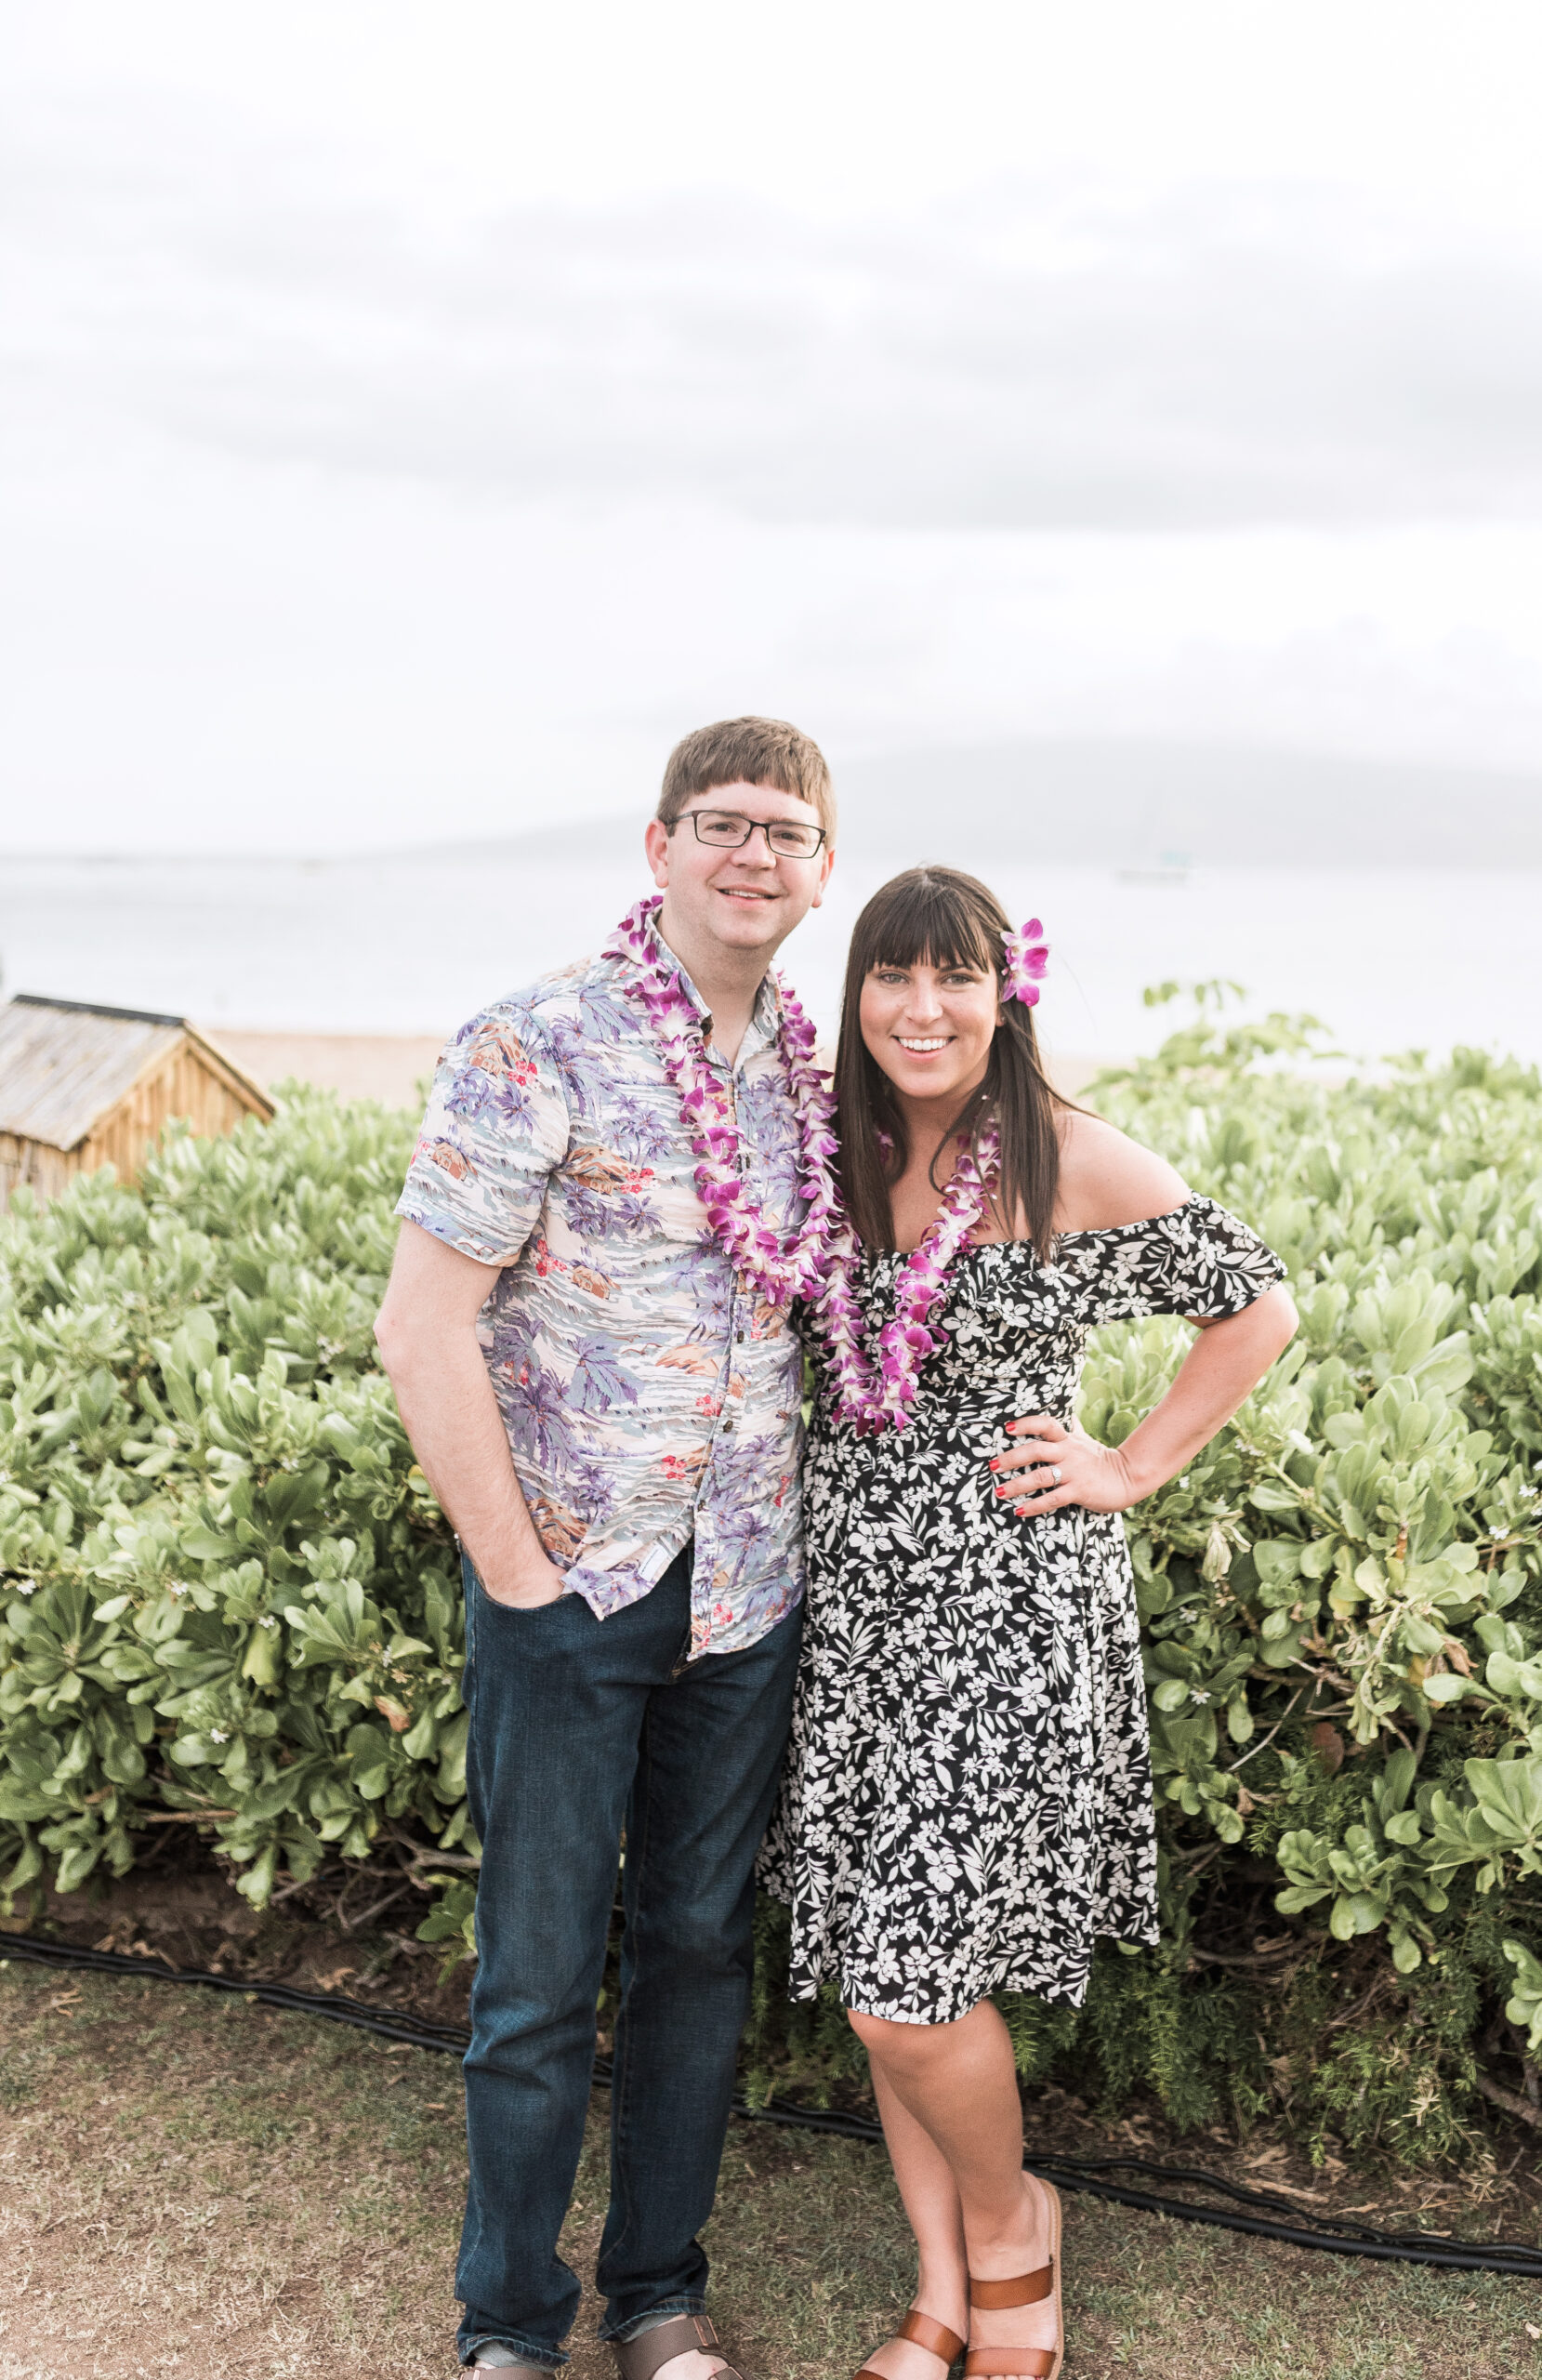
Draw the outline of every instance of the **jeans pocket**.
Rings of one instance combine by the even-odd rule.
[[[476,1659],[476,1630],[475,1618],[480,1582],[469,1557],[462,1548],[460,1555],[465,1658],[462,1684],[463,1687],[463,1700],[469,1701],[469,1688]]]
[[[498,1631],[505,1622],[519,1632],[529,1631],[550,1614],[567,1615],[575,1597],[568,1592],[542,1604],[525,1606],[507,1603],[491,1595],[469,1556],[463,1552],[461,1559],[468,1665],[473,1660],[477,1635],[483,1630]]]

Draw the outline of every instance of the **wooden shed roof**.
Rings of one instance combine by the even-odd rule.
[[[21,993],[0,1011],[0,1130],[65,1151],[73,1150],[146,1075],[152,1073],[184,1042],[191,1043],[202,1062],[256,1113],[267,1120],[274,1111],[270,1097],[183,1018]]]

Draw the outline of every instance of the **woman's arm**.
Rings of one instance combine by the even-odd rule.
[[[999,1498],[1014,1501],[1015,1512],[1028,1517],[1073,1504],[1099,1512],[1121,1511],[1140,1501],[1181,1471],[1235,1412],[1295,1334],[1297,1312],[1287,1289],[1277,1285],[1234,1316],[1196,1324],[1199,1334],[1166,1395],[1120,1447],[1107,1448],[1080,1429],[1042,1414],[1016,1420],[1006,1426],[1018,1442],[1014,1449],[992,1459]]]

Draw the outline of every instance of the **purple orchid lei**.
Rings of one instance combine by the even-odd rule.
[[[679,972],[655,931],[662,899],[656,895],[639,901],[621,922],[601,955],[635,961],[639,972],[624,988],[643,1008],[657,1038],[666,1075],[678,1091],[696,1164],[694,1179],[715,1236],[746,1284],[780,1309],[797,1296],[815,1297],[824,1286],[830,1241],[842,1207],[831,1162],[837,1151],[828,1076],[812,1062],[816,1031],[781,975],[775,977],[780,996],[778,1047],[783,1074],[800,1125],[799,1186],[808,1207],[801,1230],[780,1240],[748,1197],[739,1168],[740,1137],[728,1097],[706,1060],[700,1015],[683,989]]]
[[[917,1393],[920,1364],[942,1343],[940,1334],[930,1327],[932,1315],[945,1289],[948,1268],[986,1210],[999,1174],[999,1135],[994,1116],[980,1134],[975,1152],[963,1145],[937,1216],[901,1270],[896,1286],[894,1316],[879,1333],[877,1378],[863,1345],[863,1311],[852,1290],[859,1252],[851,1228],[844,1222],[826,1263],[824,1289],[814,1309],[828,1346],[837,1417],[863,1435],[876,1435],[887,1427],[903,1430]],[[1018,931],[1004,931],[1003,997],[1035,1006],[1049,954],[1040,920],[1032,918]]]
[[[859,1254],[854,1234],[846,1224],[829,1251],[823,1293],[814,1310],[828,1348],[837,1418],[854,1426],[858,1435],[878,1435],[885,1427],[903,1428],[916,1394],[921,1363],[943,1342],[929,1326],[932,1313],[944,1293],[949,1266],[986,1210],[998,1169],[999,1144],[994,1117],[980,1136],[977,1154],[963,1146],[935,1219],[901,1270],[896,1283],[894,1314],[879,1333],[877,1376],[863,1346],[863,1312],[852,1288]]]
[[[976,1151],[963,1145],[934,1220],[900,1271],[893,1316],[879,1333],[877,1376],[863,1347],[863,1311],[852,1290],[860,1252],[830,1164],[837,1150],[828,1075],[811,1062],[816,1035],[800,1004],[780,974],[779,1057],[800,1127],[799,1183],[808,1207],[802,1231],[780,1241],[745,1194],[738,1165],[740,1139],[728,1099],[706,1060],[701,1021],[655,929],[663,900],[656,895],[639,901],[624,918],[601,955],[633,961],[639,972],[625,989],[644,1009],[657,1038],[667,1076],[679,1092],[697,1164],[693,1176],[714,1235],[745,1281],[779,1308],[799,1295],[808,1301],[829,1350],[837,1417],[862,1435],[903,1428],[917,1392],[920,1365],[943,1342],[929,1326],[953,1261],[986,1210],[999,1171],[999,1139],[994,1117],[980,1135]],[[1007,934],[1004,996],[1035,1005],[1048,954],[1037,919]]]

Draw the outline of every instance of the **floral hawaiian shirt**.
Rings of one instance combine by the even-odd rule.
[[[623,990],[634,960],[606,956],[557,971],[471,1019],[442,1052],[398,1214],[497,1272],[477,1326],[521,1486],[548,1556],[600,1619],[642,1597],[693,1537],[692,1657],[751,1646],[795,1606],[802,1593],[800,1342],[784,1316],[745,1287],[710,1233],[679,1105],[643,1012]],[[799,1224],[798,1127],[777,1052],[779,993],[769,976],[733,1067],[709,1049],[708,1059],[731,1091],[749,1191],[779,1236]],[[709,1031],[710,1018],[682,969],[680,981]]]

